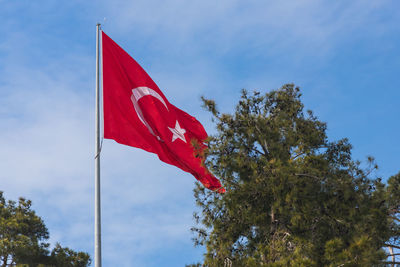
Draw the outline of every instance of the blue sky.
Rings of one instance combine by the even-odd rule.
[[[380,167],[376,175],[385,179],[399,171],[400,129],[398,118],[400,114],[398,80],[400,76],[400,4],[396,1],[322,1],[312,0],[290,1],[237,1],[233,0],[203,1],[170,0],[102,1],[0,0],[0,188],[10,200],[22,195],[32,200],[36,211],[45,221],[50,231],[52,243],[59,241],[62,245],[93,254],[93,222],[95,35],[95,24],[101,22],[105,31],[143,66],[171,102],[199,119],[210,133],[215,132],[208,113],[201,108],[200,95],[215,99],[223,112],[232,111],[242,88],[257,89],[263,92],[278,88],[285,83],[293,82],[302,88],[304,103],[323,121],[328,122],[328,133],[331,140],[347,137],[354,146],[353,156],[363,161],[369,155],[374,155]],[[104,140],[102,155],[103,266],[183,266],[200,260],[204,249],[193,247],[191,240],[192,213],[195,209],[193,194],[194,178],[174,167],[160,162],[155,155]]]

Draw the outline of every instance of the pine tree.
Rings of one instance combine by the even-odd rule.
[[[304,111],[300,90],[291,83],[263,95],[258,92],[251,94],[244,90],[233,114],[220,114],[214,101],[203,98],[204,105],[212,114],[217,127],[217,135],[210,137],[206,164],[213,173],[221,178],[228,193],[222,195],[213,193],[198,185],[193,193],[201,212],[194,215],[198,225],[192,229],[195,233],[195,244],[206,246],[207,251],[204,257],[204,266],[223,266],[228,258],[234,266],[383,266],[387,256],[384,246],[398,234],[398,226],[393,217],[388,216],[391,208],[398,207],[399,190],[398,184],[389,188],[379,179],[370,178],[377,167],[372,156],[367,159],[367,167],[352,159],[351,152],[352,147],[347,139],[332,142],[328,140],[326,132],[327,126],[308,110]],[[388,198],[391,193],[398,198],[389,203]],[[399,178],[393,179],[393,184],[399,183]]]

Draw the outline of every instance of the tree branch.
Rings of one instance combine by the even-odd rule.
[[[385,243],[385,245],[384,243],[385,247],[393,247],[399,249],[400,249],[400,246],[389,244]]]
[[[258,140],[260,144],[260,145],[263,150],[265,154],[265,156],[269,154],[268,150],[268,146],[267,145],[266,140],[262,140],[263,141],[265,142],[261,142],[261,140],[259,140]],[[256,129],[259,133],[261,136],[262,134],[262,133],[256,124],[254,124],[254,125]]]
[[[400,253],[395,253],[393,254],[389,254],[388,257],[391,256],[396,256],[400,255]]]
[[[306,154],[306,152],[302,152],[298,154],[296,154],[293,158],[292,156],[291,160],[295,160],[296,158],[305,154]]]

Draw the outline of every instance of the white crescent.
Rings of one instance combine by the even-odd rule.
[[[155,135],[154,131],[153,130],[147,122],[144,117],[141,109],[138,103],[139,100],[143,97],[149,95],[154,97],[160,101],[166,108],[168,111],[168,107],[166,104],[164,100],[157,92],[150,88],[146,87],[139,87],[132,89],[131,101],[132,101],[135,110],[140,120],[148,129],[151,134],[157,137],[158,140],[161,140],[159,136]]]

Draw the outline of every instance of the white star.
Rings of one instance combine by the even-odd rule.
[[[168,127],[169,129],[173,134],[172,138],[172,142],[173,142],[178,138],[185,142],[186,144],[186,140],[184,135],[186,132],[186,130],[181,128],[177,120],[176,123],[175,128],[172,128]]]

